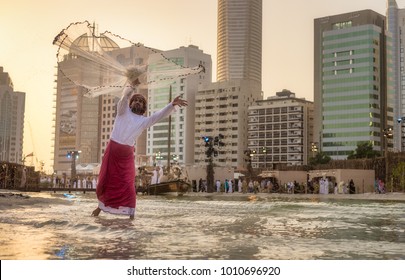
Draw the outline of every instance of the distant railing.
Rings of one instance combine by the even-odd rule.
[[[39,189],[40,173],[35,171],[34,167],[26,166],[19,164],[7,162],[0,162],[0,189],[12,189],[25,190],[29,189],[31,190],[35,190]]]

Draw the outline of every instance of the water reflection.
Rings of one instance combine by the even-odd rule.
[[[0,215],[1,230],[0,239],[0,258],[5,259],[252,259],[405,259],[405,230],[404,203],[381,203],[358,201],[330,201],[322,199],[300,200],[265,197],[233,196],[181,197],[140,197],[137,204],[136,220],[102,213],[98,218],[89,216],[95,205],[95,194],[75,194],[74,198],[64,198],[59,194],[31,194],[39,196],[40,202],[33,205],[25,205],[21,208],[1,208]]]
[[[95,217],[94,220],[95,223],[107,228],[113,231],[120,230],[124,230],[135,227],[134,226],[134,220],[130,220],[129,218],[125,219],[121,218],[123,217],[117,218],[113,217],[115,216],[106,217],[100,216],[102,217]]]

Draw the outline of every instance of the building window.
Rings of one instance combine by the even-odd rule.
[[[347,21],[345,22],[340,22],[333,24],[333,30],[348,28],[352,26],[352,21]]]

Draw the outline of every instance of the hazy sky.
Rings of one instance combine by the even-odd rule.
[[[56,47],[52,45],[53,38],[71,22],[88,20],[97,24],[100,32],[107,30],[120,35],[134,42],[140,42],[148,46],[164,50],[168,50],[193,44],[212,56],[213,68],[213,81],[216,81],[216,54],[217,0],[116,0],[112,1],[88,0],[37,0],[10,0],[2,2],[0,9],[0,65],[10,74],[14,84],[14,90],[26,92],[26,102],[24,144],[24,154],[35,152],[34,162],[45,161],[45,171],[51,171],[52,132],[53,128],[52,111],[55,90],[56,58]],[[263,89],[265,97],[283,89],[288,89],[309,100],[313,100],[313,22],[315,18],[368,9],[385,15],[387,0],[263,0]],[[397,0],[398,8],[405,8],[405,0]]]

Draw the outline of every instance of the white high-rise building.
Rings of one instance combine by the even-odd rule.
[[[207,86],[199,87],[196,102],[195,158],[196,165],[208,165],[205,143],[201,140],[203,136],[212,137],[225,136],[221,141],[226,145],[218,148],[218,155],[214,160],[214,164],[218,166],[224,166],[240,170],[246,169],[243,152],[247,147],[247,118],[248,106],[263,98],[261,87],[262,63],[262,0],[218,0],[217,55],[217,82]]]
[[[198,87],[209,85],[212,81],[212,63],[211,56],[205,53],[196,46],[190,44],[189,46],[163,52],[163,56],[180,65],[187,67],[194,67],[201,65],[205,67],[205,71],[195,75],[183,76],[175,79],[172,83],[159,86],[153,85],[148,89],[148,113],[149,115],[165,106],[178,95],[188,101],[188,107],[179,109],[170,116],[151,127],[147,130],[146,154],[149,158],[153,158],[156,165],[166,166],[169,156],[171,162],[176,162],[180,164],[191,165],[194,163],[194,143],[195,121],[195,101]],[[154,54],[149,57],[148,79],[154,81],[155,73],[165,69],[170,70],[174,69],[167,69],[168,65],[166,60],[162,58],[162,54]],[[171,126],[171,133],[169,136],[169,126]],[[171,88],[171,98],[170,95],[170,86]]]
[[[218,156],[213,158],[216,166],[228,167],[240,170],[245,169],[246,165],[243,151],[247,148],[248,116],[248,106],[253,104],[254,101],[262,99],[262,93],[260,88],[256,82],[247,80],[234,80],[232,81],[217,82],[206,86],[200,86],[196,100],[195,135],[195,159],[196,165],[201,166],[207,165],[206,147],[202,137],[216,137],[222,134],[224,146],[215,146],[218,152]]]

